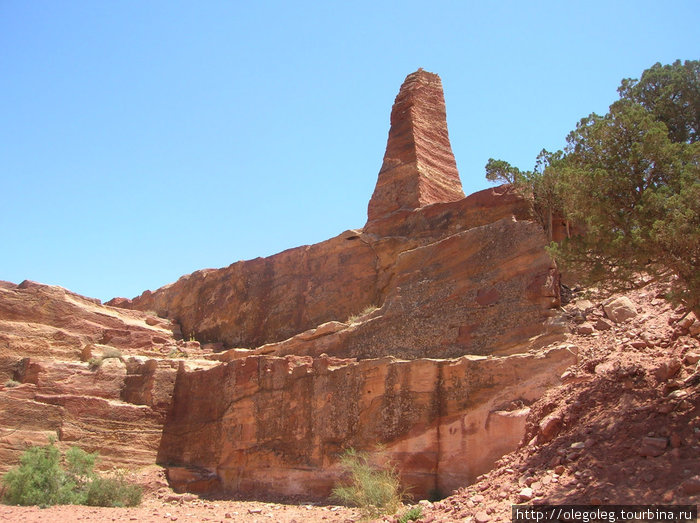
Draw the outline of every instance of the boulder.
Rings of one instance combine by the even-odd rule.
[[[628,297],[622,296],[624,297],[618,297],[610,300],[604,304],[604,310],[607,317],[617,324],[637,316],[637,311],[633,302]]]

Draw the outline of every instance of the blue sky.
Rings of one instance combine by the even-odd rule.
[[[115,296],[133,297],[200,268],[216,267],[327,239],[349,228],[362,228],[386,143],[391,105],[405,76],[420,67],[442,76],[450,136],[466,194],[487,187],[483,168],[489,157],[504,159],[522,168],[531,168],[539,150],[562,148],[566,134],[589,112],[605,112],[622,78],[635,77],[656,62],[700,58],[700,1],[510,2],[466,1],[240,2],[0,0],[0,262],[0,279],[16,282],[31,278],[105,300]]]

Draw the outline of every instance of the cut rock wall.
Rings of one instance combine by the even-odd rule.
[[[353,361],[331,358],[252,356],[204,371],[179,372],[172,409],[165,427],[158,461],[199,470],[203,476],[218,477],[222,489],[242,495],[298,496],[321,499],[327,497],[341,474],[337,462],[338,455],[348,447],[369,452],[378,463],[386,459],[397,466],[404,482],[420,500],[435,490],[446,492],[468,483],[491,467],[494,460],[517,445],[522,437],[527,409],[522,407],[539,396],[576,357],[562,346],[539,355],[531,354],[491,358],[472,356],[451,360],[397,360],[393,358]],[[173,482],[177,489],[195,490],[186,480]],[[217,394],[211,394],[212,384],[216,384]]]
[[[0,376],[13,380],[0,389],[0,457],[4,464],[16,459],[24,442],[46,442],[49,434],[57,434],[61,445],[76,444],[103,452],[107,465],[139,466],[157,461],[167,466],[170,482],[179,490],[252,496],[326,497],[339,477],[338,454],[348,447],[369,451],[375,460],[396,463],[405,485],[418,497],[462,486],[489,469],[498,457],[515,448],[523,434],[527,406],[576,359],[567,347],[541,349],[561,335],[558,272],[545,251],[546,235],[530,218],[529,204],[506,185],[464,197],[448,138],[442,87],[438,76],[421,70],[407,76],[393,107],[387,149],[363,230],[349,230],[327,241],[216,269],[201,270],[131,300],[116,298],[105,306],[62,289],[31,283],[0,285]],[[87,360],[111,353],[97,368]]]

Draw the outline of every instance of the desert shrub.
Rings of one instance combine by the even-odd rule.
[[[354,449],[348,449],[340,458],[342,468],[349,478],[347,483],[335,486],[332,492],[333,497],[346,505],[359,507],[366,516],[373,517],[383,514],[393,514],[400,508],[406,495],[401,487],[397,471],[392,467],[379,468],[370,464],[367,454],[359,452]]]
[[[368,315],[378,309],[378,307],[374,305],[370,305],[365,307],[362,311],[356,314],[353,314],[348,318],[347,323],[351,324],[356,323],[363,317]]]
[[[30,505],[49,506],[57,504],[86,504],[96,506],[131,506],[139,504],[141,499],[141,490],[139,486],[130,484],[120,476],[113,478],[102,478],[93,471],[97,453],[90,454],[74,446],[65,453],[66,468],[61,467],[61,454],[52,440],[49,445],[31,447],[20,457],[20,466],[8,471],[1,480],[4,485],[3,502],[14,505]]]
[[[12,379],[10,379],[5,383],[5,387],[8,388],[12,388],[17,386],[21,384],[21,383]]]
[[[24,452],[20,459],[20,466],[7,472],[3,478],[5,489],[3,499],[6,503],[16,505],[33,505],[48,506],[56,504],[64,504],[73,502],[72,490],[73,486],[60,465],[60,454],[57,448],[52,444],[42,447],[33,447]]]
[[[406,512],[398,518],[399,523],[407,523],[410,521],[416,521],[422,517],[422,507],[418,505],[411,508]]]
[[[133,506],[140,504],[142,496],[142,489],[137,485],[128,483],[122,475],[106,478],[97,476],[92,479],[87,488],[84,504],[92,506],[112,506],[116,507]]]
[[[105,347],[103,351],[102,359],[109,359],[111,358],[118,359],[122,360],[123,358],[121,351],[113,347]]]

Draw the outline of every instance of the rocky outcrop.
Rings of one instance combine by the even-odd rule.
[[[18,285],[8,282],[0,282],[0,355],[10,355],[14,358],[24,356],[50,357],[69,360],[90,359],[85,350],[94,352],[97,357],[107,346],[125,353],[160,355],[183,347],[178,326],[166,319],[147,313],[103,306],[99,300],[85,297],[56,286],[45,285],[27,280]]]
[[[441,83],[437,76],[421,70],[408,76],[394,103],[387,149],[364,229],[347,231],[325,242],[215,269],[201,270],[132,300],[117,298],[104,305],[61,289],[30,283],[0,285],[0,345],[8,356],[0,357],[0,374],[10,381],[0,391],[0,428],[0,456],[16,456],[23,441],[45,441],[48,434],[58,434],[61,444],[79,443],[88,450],[101,449],[110,464],[139,465],[157,460],[168,467],[169,480],[180,489],[211,493],[216,490],[243,495],[325,497],[339,477],[337,454],[347,447],[370,451],[377,460],[391,459],[416,497],[469,483],[521,440],[527,407],[576,357],[567,347],[540,349],[560,336],[558,272],[544,249],[547,237],[530,217],[529,204],[506,185],[464,197],[448,139]]]
[[[175,339],[178,329],[169,321],[146,313],[103,306],[96,300],[84,297],[61,288],[26,281],[18,285],[3,281],[0,285],[0,472],[12,467],[29,444],[46,444],[52,436],[62,447],[78,444],[87,451],[100,451],[102,468],[154,464],[166,413],[170,405],[179,363],[167,355],[202,354],[199,345]]]
[[[368,222],[385,217],[396,211],[416,209],[430,204],[461,200],[464,195],[448,136],[445,105],[441,81],[438,75],[420,69],[407,76],[396,98],[391,114],[391,125],[385,155],[374,192],[368,206]]]
[[[198,271],[154,292],[148,291],[132,301],[119,300],[118,305],[153,311],[179,322],[187,336],[192,333],[201,341],[220,341],[229,347],[253,348],[272,343],[287,344],[282,354],[297,353],[315,355],[325,352],[341,357],[375,358],[390,355],[404,358],[427,357],[457,357],[463,355],[510,351],[534,338],[553,333],[547,322],[551,308],[558,304],[558,276],[551,260],[544,250],[545,238],[539,226],[528,220],[527,203],[504,187],[479,192],[457,202],[439,204],[400,213],[375,222],[375,233],[349,231],[318,245],[296,248],[268,258],[236,263],[224,269]],[[338,333],[329,344],[317,342],[303,348],[285,341],[329,321],[342,322],[368,308],[378,308],[376,321]]]
[[[356,361],[332,358],[252,356],[207,370],[178,373],[172,410],[165,427],[158,461],[172,465],[175,471],[171,478],[176,488],[190,488],[187,481],[177,481],[184,466],[193,467],[207,477],[218,477],[224,490],[246,496],[267,495],[325,498],[341,474],[336,459],[345,447],[366,450],[378,460],[389,460],[397,466],[405,483],[419,499],[435,491],[447,492],[470,481],[490,468],[495,459],[516,447],[524,432],[527,405],[541,394],[576,357],[564,346],[541,353],[496,357],[467,356],[450,360],[417,359],[408,362],[390,358]],[[212,384],[216,384],[216,394],[212,394]]]
[[[185,335],[203,342],[221,342],[228,348],[254,348],[273,343],[281,343],[327,322],[343,322],[367,309],[378,308],[377,320],[298,350],[305,354],[329,353],[341,357],[375,358],[390,355],[406,358],[425,357],[457,357],[461,355],[511,351],[529,340],[552,332],[546,323],[550,308],[558,304],[558,274],[543,249],[546,237],[530,219],[529,205],[507,186],[482,191],[465,198],[449,143],[440,77],[421,70],[408,76],[395,101],[384,162],[369,206],[367,226],[318,244],[291,249],[271,257],[239,262],[225,268],[198,271],[153,292],[148,291],[130,301],[119,297],[108,304],[153,312],[179,323]]]

